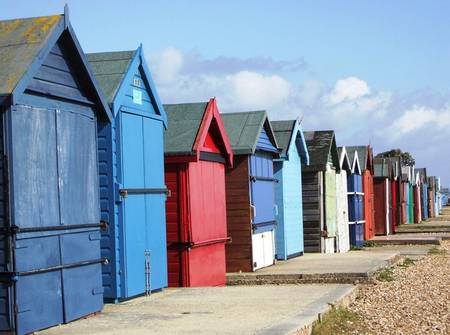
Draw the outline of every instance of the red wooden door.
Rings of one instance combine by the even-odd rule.
[[[187,221],[186,214],[187,214],[186,199],[186,165],[182,164],[166,164],[165,169],[165,178],[167,187],[171,193],[166,202],[166,223],[167,237],[168,281],[169,287],[174,287],[185,286],[186,278],[183,268],[187,266],[186,256],[184,251],[188,240],[186,226],[182,223]]]
[[[387,235],[387,224],[386,220],[387,216],[387,205],[388,200],[386,196],[386,182],[384,178],[382,179],[374,179],[374,198],[375,220],[375,235]]]
[[[364,217],[365,221],[364,230],[364,239],[368,240],[372,239],[375,235],[374,216],[374,200],[373,183],[373,179],[371,174],[369,170],[366,170],[363,175],[363,181],[364,203]]]
[[[200,161],[189,164],[189,193],[190,215],[190,235],[192,247],[189,253],[189,286],[217,286],[225,284],[226,263],[225,262],[225,243],[227,239],[226,208],[225,183],[225,165],[219,162],[207,161]]]

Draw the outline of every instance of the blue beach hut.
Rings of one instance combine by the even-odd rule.
[[[0,186],[1,190],[0,213],[0,333],[25,334],[83,317],[101,310],[103,305],[100,244],[100,214],[97,159],[97,122],[107,126],[111,120],[110,110],[95,80],[69,21],[67,10],[61,15],[0,21],[0,140]]]
[[[103,275],[104,295],[106,299],[118,300],[144,294],[167,286],[167,264],[165,210],[166,188],[164,181],[164,149],[163,140],[166,127],[166,116],[140,46],[136,51],[106,52],[89,54],[88,58],[98,81],[106,96],[114,116],[113,124],[98,128],[99,145],[100,193],[102,219],[108,222],[108,228],[102,232],[102,256],[110,261],[103,266]]]
[[[283,260],[302,255],[304,251],[303,232],[302,188],[301,173],[301,168],[302,164],[309,165],[309,157],[300,121],[298,120],[290,120],[288,121],[272,121],[271,123],[278,145],[281,150],[280,158],[274,159],[274,175],[278,182],[275,185],[275,198],[278,211],[277,220],[277,225],[275,230],[276,256],[277,260]]]
[[[364,216],[364,195],[362,182],[362,172],[359,160],[358,151],[351,148],[348,153],[352,166],[351,172],[347,177],[349,215],[350,243],[351,245],[357,247],[362,247],[364,243],[364,225],[365,221]]]

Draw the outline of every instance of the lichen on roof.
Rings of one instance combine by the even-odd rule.
[[[287,154],[287,150],[289,149],[290,141],[292,137],[292,133],[295,128],[296,120],[285,120],[281,121],[270,121],[277,141],[278,147],[282,150],[281,157],[285,157]]]
[[[266,121],[268,120],[266,111],[252,111],[248,112],[226,113],[221,114],[234,154],[250,154],[254,153],[258,139]]]
[[[59,15],[51,16],[0,21],[0,95],[6,95],[11,94],[21,79],[25,74],[33,61],[37,56],[55,27],[64,16]]]
[[[132,50],[133,51],[104,52],[87,54],[87,57],[99,84],[108,100],[108,103],[112,103],[119,88],[126,74],[136,51]]]
[[[190,155],[194,153],[193,150],[194,143],[206,110],[208,102],[202,102],[198,103],[170,104],[165,104],[164,106],[168,119],[168,127],[165,133],[164,145],[165,155]]]
[[[310,165],[304,167],[304,171],[314,171],[325,170],[329,161],[331,161],[335,167],[335,168],[339,170],[339,161],[337,148],[335,140],[334,131],[330,130],[326,130],[322,131],[305,131],[304,134],[306,142],[310,160]]]

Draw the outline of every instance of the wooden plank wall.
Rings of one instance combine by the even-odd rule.
[[[304,246],[305,252],[321,252],[321,223],[320,190],[320,186],[319,173],[315,172],[302,172],[302,191],[303,213],[304,237]]]
[[[228,168],[226,172],[226,190],[227,228],[228,234],[232,239],[231,243],[227,244],[226,249],[226,266],[227,272],[236,272],[240,271],[247,272],[252,272],[252,232],[250,210],[249,181],[249,167],[248,156],[235,156],[234,161],[234,168]]]

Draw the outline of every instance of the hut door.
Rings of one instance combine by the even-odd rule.
[[[257,152],[250,158],[251,188],[251,202],[253,210],[253,219],[252,221],[254,234],[252,240],[253,268],[255,269],[267,266],[272,265],[274,260],[274,250],[273,231],[275,223],[275,196],[272,154],[264,152]]]
[[[123,237],[124,258],[123,262],[125,267],[124,272],[125,295],[128,297],[144,293],[146,280],[144,275],[145,269],[145,254],[147,234],[145,227],[146,223],[145,212],[145,195],[141,193],[130,192],[123,199],[123,211],[122,215],[124,236]],[[122,187],[126,190],[137,190],[145,188],[144,181],[144,149],[142,117],[126,113],[122,113],[121,135],[122,141]]]
[[[14,222],[19,228],[29,228],[29,233],[17,233],[15,247],[15,271],[21,272],[34,271],[28,275],[19,277],[16,288],[16,310],[19,327],[17,333],[27,333],[56,324],[69,321],[100,310],[103,302],[101,276],[100,251],[100,234],[98,229],[82,225],[94,225],[99,223],[99,209],[96,134],[96,119],[70,111],[62,111],[51,109],[16,106],[11,115],[12,157],[13,208]],[[78,225],[77,231],[66,232],[58,227]]]
[[[125,296],[129,297],[144,293],[152,288],[165,286],[166,251],[165,234],[165,194],[164,190],[162,133],[161,129],[157,128],[159,124],[145,117],[124,112],[121,112],[121,128],[122,196],[121,219],[123,223],[123,258],[124,270],[122,276],[125,288]]]

